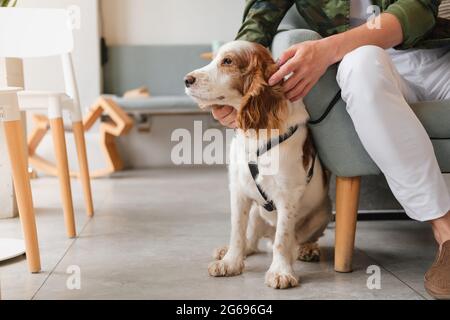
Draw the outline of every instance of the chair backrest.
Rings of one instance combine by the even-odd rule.
[[[7,58],[25,58],[54,56],[66,54],[72,51],[74,46],[73,32],[69,12],[63,9],[44,9],[12,8],[0,8],[0,57]]]
[[[74,48],[74,42],[72,22],[69,11],[62,9],[8,8],[0,8],[0,57],[5,58],[34,58],[54,56],[61,56],[63,69],[66,92],[75,102],[77,111],[80,109],[78,88],[75,75],[71,54]]]
[[[280,24],[279,30],[283,30],[302,29],[311,29],[303,18],[299,13],[296,5],[293,5],[288,11]]]

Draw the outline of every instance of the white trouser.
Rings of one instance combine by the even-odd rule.
[[[407,103],[425,100],[437,100],[450,99],[450,49],[426,50],[418,50],[399,53],[393,50],[386,51],[376,46],[364,46],[346,55],[339,67],[337,79],[342,91],[343,100],[347,103],[347,110],[353,121],[357,132],[366,150],[385,175],[393,193],[411,218],[421,221],[433,220],[444,216],[450,209],[450,195],[437,162],[432,144],[424,128]]]

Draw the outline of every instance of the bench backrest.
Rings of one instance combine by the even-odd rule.
[[[152,95],[184,95],[184,84],[183,80],[186,74],[209,63],[199,56],[203,53],[211,51],[211,45],[151,45],[147,46],[110,46],[108,49],[108,62],[104,67],[103,75],[104,77],[104,92],[108,94],[115,94],[120,95],[129,90],[144,86],[149,88]]]

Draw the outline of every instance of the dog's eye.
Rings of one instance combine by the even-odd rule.
[[[233,62],[231,58],[225,58],[224,60],[223,58],[222,65],[232,65]]]

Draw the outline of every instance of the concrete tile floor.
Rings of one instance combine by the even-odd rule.
[[[73,183],[79,237],[74,240],[66,239],[56,180],[52,178],[42,178],[32,182],[37,212],[43,267],[42,274],[30,275],[26,269],[26,262],[23,257],[0,265],[1,294],[3,299],[430,299],[423,288],[423,275],[433,260],[436,249],[428,225],[409,221],[362,222],[358,225],[357,248],[355,255],[355,271],[350,274],[338,274],[333,271],[333,252],[334,224],[330,226],[321,242],[323,249],[323,260],[317,264],[296,262],[296,270],[301,279],[301,287],[278,292],[264,286],[264,274],[270,265],[271,255],[265,252],[249,258],[246,263],[246,271],[242,276],[228,279],[212,279],[207,274],[207,266],[214,248],[227,243],[229,231],[227,180],[225,169],[167,169],[123,172],[112,179],[97,180],[93,184],[97,216],[92,221],[85,218],[79,182]],[[5,237],[20,237],[20,225],[16,219],[0,221],[0,236]],[[366,285],[369,275],[365,272],[371,264],[381,267],[381,289],[369,290]],[[71,266],[78,266],[81,271],[81,290],[68,290],[67,283],[70,276],[66,270]]]

